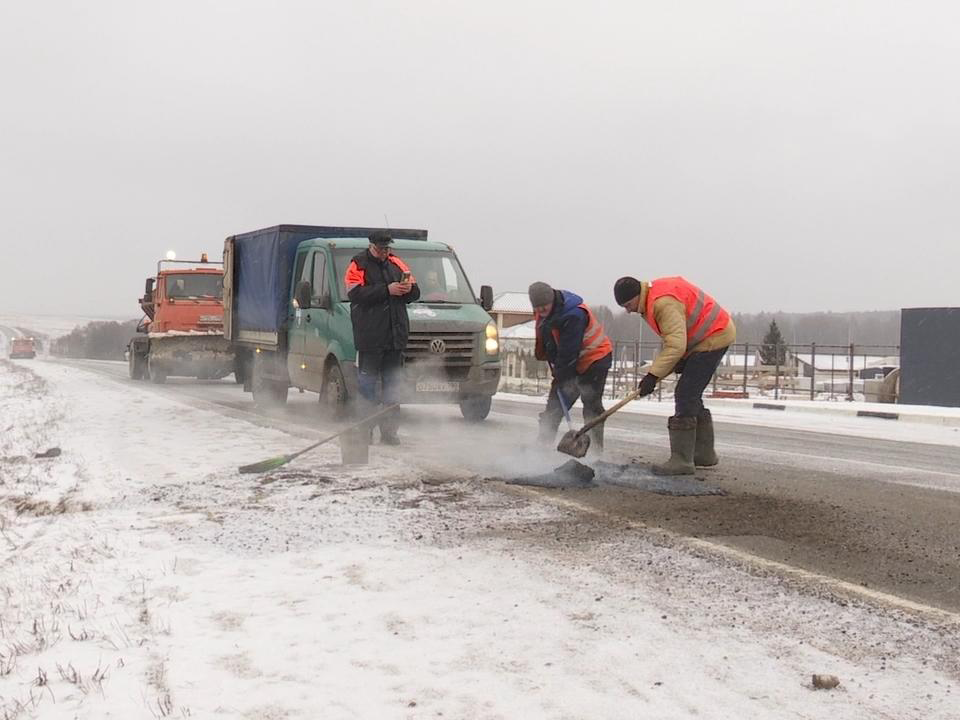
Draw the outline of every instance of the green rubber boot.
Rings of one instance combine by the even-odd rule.
[[[697,427],[697,417],[689,417],[673,416],[668,419],[668,424],[671,452],[671,457],[666,463],[653,465],[651,469],[654,474],[666,476],[673,475],[691,475],[695,473],[694,456],[694,448],[696,443]]]
[[[714,448],[714,429],[710,409],[703,408],[698,416],[697,421],[696,438],[694,456],[694,464],[699,467],[711,467],[717,465],[719,460]]]

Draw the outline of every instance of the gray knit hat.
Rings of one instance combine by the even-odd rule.
[[[546,283],[537,281],[533,283],[529,286],[528,293],[531,304],[534,308],[540,306],[547,305],[553,302],[554,298],[554,289]]]

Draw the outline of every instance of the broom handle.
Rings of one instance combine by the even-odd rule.
[[[639,396],[639,389],[636,389],[625,396],[613,406],[583,425],[580,430],[576,432],[576,437],[579,437],[597,425],[605,421],[610,416]]]
[[[289,456],[289,461],[315,448],[332,440],[349,431],[368,423],[393,410],[399,408],[399,404],[393,404],[383,408],[359,421],[345,427],[333,434],[328,436],[313,444]]]

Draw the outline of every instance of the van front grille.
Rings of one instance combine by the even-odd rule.
[[[473,333],[411,332],[404,353],[405,362],[409,365],[420,364],[440,365],[448,368],[457,367],[468,367],[472,365],[476,339]]]

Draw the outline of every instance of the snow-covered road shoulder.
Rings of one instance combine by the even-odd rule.
[[[280,718],[576,718],[955,717],[957,630],[803,594],[778,581],[686,553],[627,527],[591,522],[573,510],[546,505],[473,478],[454,479],[374,451],[369,467],[343,468],[336,446],[324,447],[268,476],[239,476],[236,466],[301,447],[305,440],[78,369],[49,362],[26,366],[0,363],[0,416],[5,430],[0,448],[0,587],[0,718],[71,718],[213,717],[273,720]],[[813,672],[835,673],[843,684],[835,691],[813,691],[809,680]],[[63,450],[57,457],[33,457],[52,446]]]

